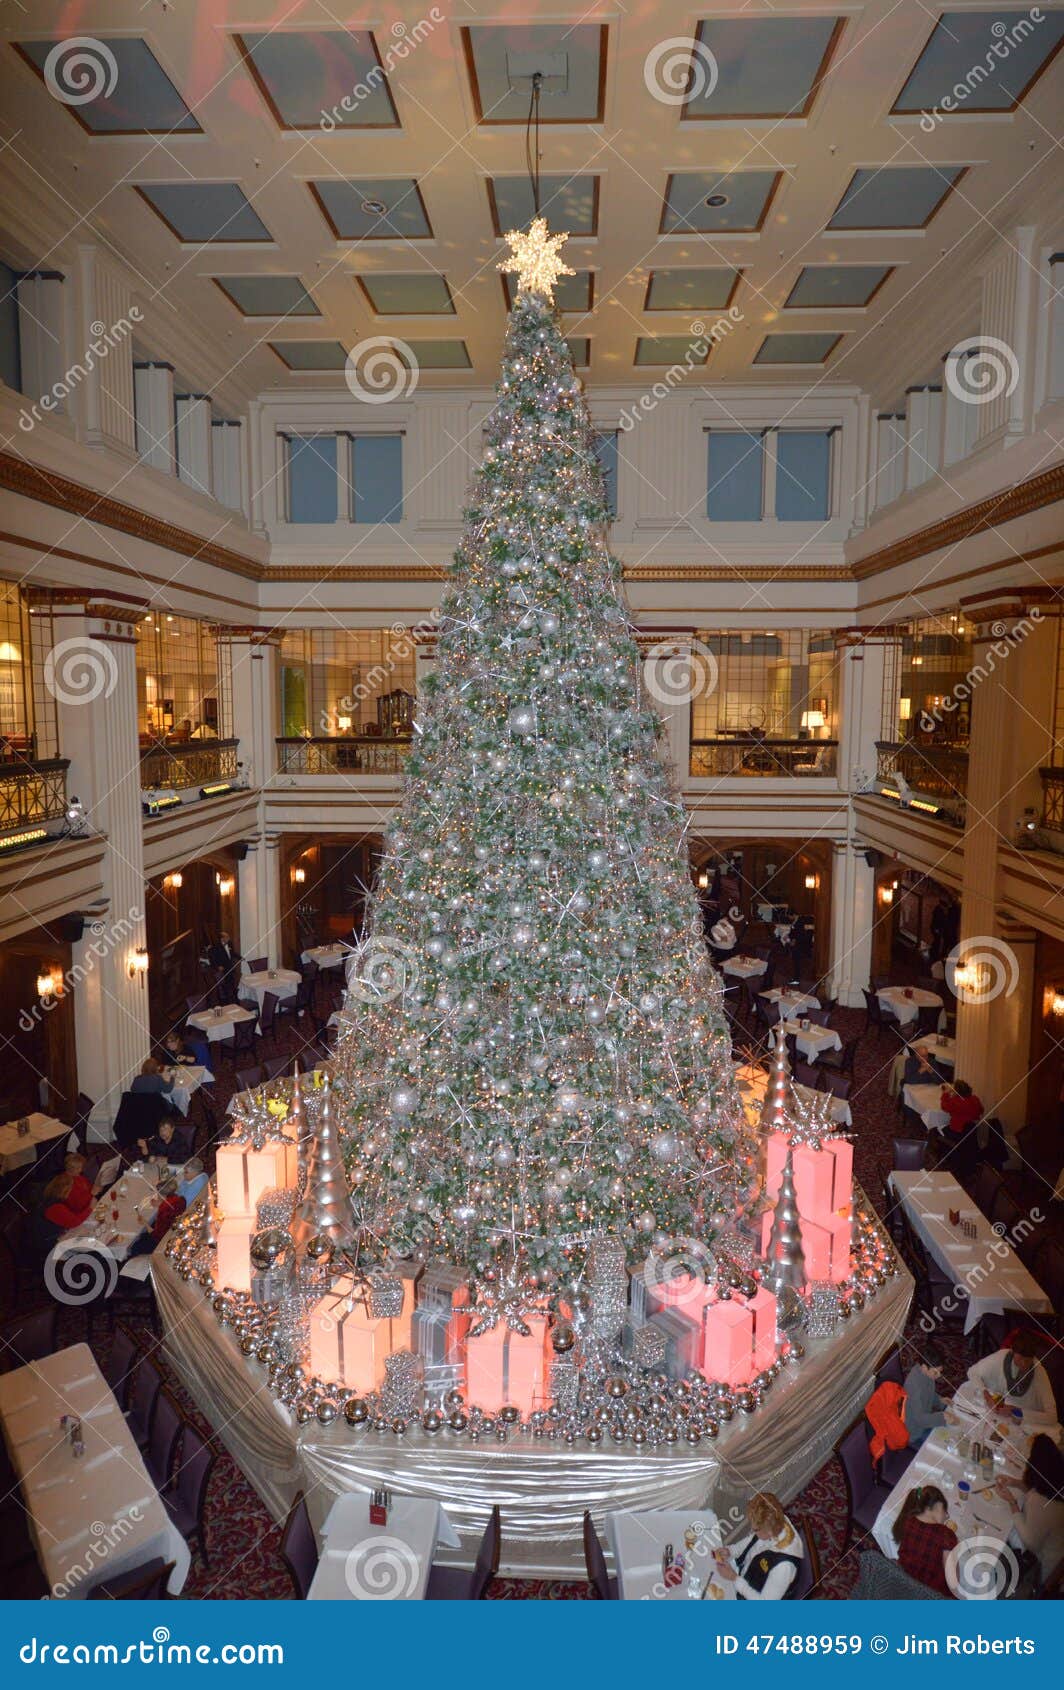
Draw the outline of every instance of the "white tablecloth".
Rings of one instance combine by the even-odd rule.
[[[62,1244],[64,1251],[75,1242],[107,1252],[119,1263],[126,1260],[132,1242],[154,1218],[159,1202],[157,1189],[160,1172],[179,1173],[177,1168],[162,1169],[154,1163],[136,1163],[98,1199],[88,1218],[82,1225],[63,1234]]]
[[[279,999],[286,999],[295,995],[301,983],[301,976],[294,970],[280,968],[245,974],[241,977],[238,987],[238,996],[243,999],[256,1002],[261,1011],[264,995],[269,992]]]
[[[832,1096],[831,1105],[829,1111],[829,1119],[838,1126],[852,1126],[852,1111],[848,1100]],[[792,1083],[792,1090],[807,1102],[814,1098],[822,1099],[825,1094],[817,1091],[809,1087]]]
[[[721,971],[742,979],[756,978],[764,975],[768,968],[767,960],[759,958],[736,955],[724,962],[721,966]]]
[[[169,1100],[183,1115],[187,1117],[192,1096],[201,1085],[213,1083],[214,1076],[207,1068],[198,1065],[176,1064],[169,1070],[174,1080],[174,1086]]]
[[[941,1171],[895,1172],[889,1180],[918,1239],[946,1275],[967,1294],[966,1333],[972,1330],[984,1314],[1001,1313],[1007,1306],[1034,1313],[1052,1313],[1049,1300],[1004,1237],[1000,1237],[951,1173]],[[948,1216],[951,1209],[978,1228],[975,1238],[966,1237],[959,1226],[951,1226]]]
[[[31,1165],[36,1161],[37,1146],[71,1132],[70,1127],[55,1119],[34,1111],[26,1117],[30,1127],[29,1134],[19,1135],[16,1120],[0,1126],[0,1174],[5,1174],[23,1166]]]
[[[318,946],[303,951],[301,958],[302,963],[316,962],[321,970],[342,967],[351,953],[351,947],[341,943]]]
[[[892,987],[882,988],[876,994],[881,1007],[893,1010],[902,1026],[908,1025],[916,1019],[918,1012],[921,1008],[942,1008],[943,1000],[941,996],[923,988]]]
[[[1015,1515],[994,1485],[988,1487],[979,1470],[962,1456],[958,1447],[960,1432],[954,1427],[937,1428],[925,1442],[882,1507],[871,1532],[883,1554],[897,1560],[898,1548],[891,1528],[909,1491],[920,1485],[935,1485],[946,1498],[950,1524],[962,1546],[966,1540],[980,1539],[980,1549],[986,1546],[986,1559],[993,1556],[995,1543],[1003,1548]],[[958,1554],[954,1579],[949,1581],[959,1599],[975,1599],[979,1593],[978,1585],[973,1589],[965,1579],[966,1556]],[[999,1446],[1005,1459],[995,1466],[995,1473],[1019,1476],[1023,1466],[1015,1460],[1015,1454],[1003,1443]],[[961,1479],[971,1483],[971,1495],[963,1497],[957,1487]],[[981,1554],[973,1558],[986,1567],[986,1560]]]
[[[813,1061],[825,1051],[841,1049],[841,1038],[836,1030],[811,1023],[808,1028],[802,1028],[798,1020],[788,1020],[785,1024],[785,1032],[795,1037],[797,1049]]]
[[[461,1542],[439,1502],[425,1497],[391,1495],[385,1525],[372,1525],[369,1520],[370,1492],[357,1491],[337,1498],[323,1524],[320,1560],[309,1591],[309,1600],[423,1600],[437,1543],[458,1549]]]
[[[209,1042],[216,1042],[233,1039],[235,1026],[238,1022],[257,1021],[257,1012],[232,1003],[221,1007],[191,1014],[187,1018],[187,1024],[203,1031],[207,1036]]]
[[[19,1481],[38,1558],[52,1593],[63,1598],[84,1598],[95,1582],[113,1577],[158,1556],[175,1564],[168,1588],[173,1596],[182,1590],[190,1564],[189,1549],[168,1517],[118,1405],[86,1344],[79,1344],[0,1377],[0,1419],[8,1452]],[[85,1451],[76,1459],[58,1421],[64,1413],[81,1419]]]
[[[701,1597],[708,1583],[713,1582],[713,1594],[734,1599],[734,1583],[713,1578],[715,1565],[712,1550],[721,1546],[722,1534],[717,1515],[711,1510],[662,1510],[607,1513],[604,1521],[606,1540],[612,1554],[618,1579],[618,1594],[621,1600],[686,1600]],[[663,1583],[662,1555],[668,1544],[672,1545],[674,1559],[683,1554],[685,1562],[682,1579],[676,1586]],[[690,1530],[697,1534],[693,1548],[686,1547],[685,1536]]]
[[[779,1004],[781,1013],[785,1016],[798,1015],[809,1009],[820,1009],[819,999],[814,995],[803,993],[795,989],[779,988],[770,988],[757,994],[767,1002]]]
[[[920,1116],[927,1130],[935,1130],[948,1124],[948,1117],[945,1111],[941,1109],[940,1103],[943,1086],[942,1082],[928,1082],[903,1086],[903,1100],[906,1106]]]
[[[890,1095],[895,1097],[902,1087],[904,1072],[910,1051],[922,1051],[933,1061],[945,1067],[953,1068],[955,1061],[956,1040],[943,1035],[932,1035],[913,1041],[907,1050],[903,1048],[899,1050],[892,1065],[889,1087]]]

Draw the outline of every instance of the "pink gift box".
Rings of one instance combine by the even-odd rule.
[[[526,1316],[526,1323],[531,1329],[528,1336],[512,1331],[504,1321],[477,1337],[469,1336],[466,1345],[469,1402],[488,1413],[495,1413],[504,1406],[513,1405],[526,1414],[548,1405],[547,1368],[549,1364],[546,1317]]]
[[[831,1218],[826,1225],[806,1219],[801,1220],[802,1241],[807,1279],[841,1283],[849,1277],[850,1263],[851,1223],[847,1218]]]
[[[298,1176],[298,1155],[295,1143],[287,1139],[268,1140],[259,1151],[248,1145],[221,1145],[216,1154],[217,1207],[224,1216],[254,1215],[258,1200],[266,1190],[295,1186]]]
[[[221,1288],[227,1287],[236,1291],[251,1291],[250,1241],[256,1230],[257,1223],[253,1217],[241,1215],[225,1216],[217,1226],[216,1266],[215,1276],[217,1285]]]
[[[309,1323],[311,1374],[361,1392],[380,1389],[385,1381],[385,1359],[395,1351],[412,1346],[413,1282],[404,1278],[404,1300],[401,1314],[391,1318],[375,1318],[369,1312],[355,1288],[353,1278],[349,1275],[340,1277],[312,1310]]]
[[[784,1133],[771,1133],[767,1141],[766,1164],[766,1194],[773,1201],[777,1198],[788,1149],[792,1147],[796,1198],[800,1214],[824,1223],[853,1202],[853,1145],[847,1138],[826,1139],[820,1151],[806,1145],[791,1146]]]
[[[648,1315],[674,1309],[698,1326],[702,1323],[704,1309],[716,1299],[716,1289],[694,1275],[684,1274],[658,1281],[651,1279],[646,1280],[646,1305]]]
[[[758,1369],[754,1366],[754,1316],[743,1300],[737,1298],[715,1303],[705,1309],[701,1370],[706,1378],[734,1387],[748,1383]]]

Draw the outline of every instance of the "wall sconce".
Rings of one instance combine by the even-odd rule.
[[[232,877],[219,877],[217,882],[219,894],[224,898],[228,897],[234,892],[234,881]]]
[[[879,897],[881,904],[888,906],[893,904],[895,887],[889,884],[882,884],[879,888]]]
[[[142,987],[148,970],[149,963],[148,950],[144,947],[139,947],[130,954],[127,963],[127,973],[131,980],[139,977]]]
[[[36,982],[37,996],[42,1003],[49,1004],[59,998],[62,994],[63,977],[55,968],[38,975]]]
[[[709,885],[709,874],[704,870],[698,873],[697,884],[700,889],[708,889]]]
[[[301,885],[305,883],[306,877],[306,870],[301,866],[296,866],[292,872],[292,879],[295,884]]]
[[[179,872],[175,872],[168,875],[165,879],[164,884],[170,889],[176,891],[180,890],[183,885],[183,875]]]
[[[1046,1013],[1057,1018],[1064,1017],[1064,991],[1059,988],[1051,988],[1046,992],[1047,1006]]]
[[[819,887],[819,876],[814,872],[805,874],[804,881],[805,889],[811,891],[816,891]]]

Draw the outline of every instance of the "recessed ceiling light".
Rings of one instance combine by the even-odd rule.
[[[361,208],[364,213],[368,215],[381,216],[386,214],[388,210],[387,204],[379,199],[366,199],[361,204]]]
[[[722,193],[715,193],[706,196],[704,203],[707,207],[714,208],[718,208],[729,204],[729,195]]]

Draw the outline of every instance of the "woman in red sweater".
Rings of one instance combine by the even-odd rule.
[[[64,1171],[49,1182],[44,1191],[44,1218],[64,1231],[80,1226],[86,1220],[92,1205],[92,1188],[82,1175]]]
[[[940,1101],[941,1109],[948,1115],[948,1122],[943,1130],[958,1136],[983,1117],[983,1105],[968,1083],[958,1079],[954,1084],[943,1089]]]
[[[958,1540],[955,1532],[947,1523],[948,1506],[943,1493],[935,1486],[922,1486],[909,1491],[893,1524],[893,1534],[898,1545],[898,1560],[903,1569],[915,1580],[947,1597],[955,1595],[948,1582],[946,1570],[947,1558],[956,1547]]]

